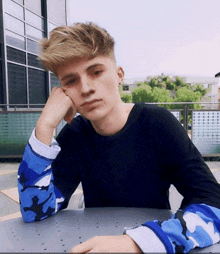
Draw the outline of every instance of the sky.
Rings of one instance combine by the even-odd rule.
[[[201,77],[214,77],[216,73],[220,72],[220,0],[120,0],[67,0],[67,10],[68,26],[76,22],[93,22],[107,30],[114,38],[116,43],[115,48],[115,52],[117,64],[122,66],[125,72],[125,78],[144,78],[148,76],[161,75],[171,75]]]

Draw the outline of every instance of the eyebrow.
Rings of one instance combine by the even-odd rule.
[[[90,66],[85,70],[89,71],[88,70],[101,66],[104,66],[104,64],[94,64]]]
[[[70,72],[72,73],[69,73],[63,76],[61,80],[61,81],[65,81],[64,80],[69,78],[72,77],[77,76],[77,73],[76,73]],[[88,71],[92,69],[100,66],[104,66],[104,64],[94,64],[90,66],[85,70]]]

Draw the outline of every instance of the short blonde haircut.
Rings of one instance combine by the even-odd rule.
[[[106,30],[90,22],[91,23],[76,23],[72,26],[61,26],[53,29],[50,33],[49,39],[45,38],[41,40],[40,44],[41,48],[41,52],[39,58],[42,62],[46,69],[51,71],[56,74],[56,67],[61,65],[70,59],[75,58],[80,58],[87,57],[90,59],[99,55],[108,56],[115,60],[114,51],[114,39],[110,36]]]

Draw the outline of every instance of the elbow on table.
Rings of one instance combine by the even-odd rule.
[[[38,213],[32,210],[26,210],[25,212],[25,208],[22,208],[21,206],[21,213],[23,220],[27,223],[31,223],[43,220],[55,214],[55,212],[54,211],[49,214],[42,213]]]
[[[29,223],[43,220],[55,214],[58,209],[58,207],[54,201],[54,197],[51,192],[48,198],[46,195],[47,199],[42,201],[43,200],[39,201],[40,199],[39,195],[31,196],[30,190],[28,193],[27,191],[27,195],[20,195],[20,208],[23,220]]]
[[[22,208],[21,211],[22,219],[27,223],[31,223],[37,221],[35,220],[36,214],[30,211],[26,212],[22,211]]]

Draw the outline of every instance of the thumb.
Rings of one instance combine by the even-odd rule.
[[[70,253],[86,253],[90,251],[91,249],[92,251],[92,246],[88,243],[90,242],[85,242],[83,243],[73,247],[70,251]]]

